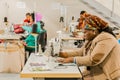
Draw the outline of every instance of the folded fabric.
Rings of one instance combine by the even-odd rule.
[[[25,31],[21,26],[21,24],[15,24],[14,27],[14,32],[18,34],[19,33],[23,33]]]
[[[22,68],[23,68],[25,59],[23,58],[25,58],[25,54],[24,47],[21,43],[8,43],[7,42],[6,47],[4,43],[1,43],[0,46],[0,72],[16,73],[17,73],[21,72]]]

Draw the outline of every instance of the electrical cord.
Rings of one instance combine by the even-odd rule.
[[[84,77],[81,70],[77,64],[77,66],[79,71],[82,77],[81,79],[84,80]]]

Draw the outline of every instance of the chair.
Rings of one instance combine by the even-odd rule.
[[[47,33],[48,32],[44,31],[38,34],[38,44],[42,45],[41,46],[42,52],[46,51],[45,50],[45,46],[47,45]]]

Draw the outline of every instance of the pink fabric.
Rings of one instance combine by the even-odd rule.
[[[42,17],[42,14],[38,13],[37,14],[36,12],[35,17],[36,22],[41,21]]]
[[[21,24],[15,24],[14,27],[14,32],[17,34],[25,32],[24,31],[21,26]]]
[[[20,28],[20,25],[22,24],[15,24],[14,27],[14,29],[16,29]]]

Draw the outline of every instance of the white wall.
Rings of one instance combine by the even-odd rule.
[[[10,24],[13,23],[22,23],[23,19],[24,21],[25,15],[27,12],[31,12],[35,11],[36,12],[40,12],[43,16],[43,20],[45,23],[45,28],[47,29],[48,35],[48,39],[52,37],[56,36],[56,31],[59,30],[60,30],[64,27],[61,27],[59,22],[59,18],[61,15],[60,8],[60,4],[63,4],[61,5],[66,6],[66,22],[67,26],[69,21],[70,21],[72,16],[75,16],[75,19],[76,21],[78,17],[79,19],[79,14],[81,10],[85,10],[90,13],[100,16],[100,15],[95,12],[95,11],[90,9],[89,6],[85,5],[81,2],[79,1],[81,0],[0,0],[0,27],[3,22],[3,19],[6,15],[8,18],[8,20]],[[20,8],[16,7],[16,3],[20,1],[23,2],[25,2],[26,8]]]
[[[120,0],[95,0],[97,1],[104,6],[115,13],[120,16]],[[114,2],[113,3],[113,1],[114,1]]]
[[[35,11],[36,12],[40,12],[43,16],[43,20],[45,21],[46,25],[47,28],[46,28],[48,32],[48,37],[49,36],[53,36],[55,35],[51,35],[54,34],[56,34],[56,32],[54,31],[58,30],[59,23],[60,11],[59,9],[55,9],[51,6],[55,3],[58,3],[54,0],[0,0],[0,26],[3,26],[3,21],[4,17],[8,17],[9,24],[14,23],[22,23],[25,17],[25,15],[27,12],[31,12]],[[20,1],[25,2],[26,8],[20,8],[16,7],[16,3]],[[53,33],[52,34],[49,34],[50,33],[52,32]],[[53,29],[53,31],[51,30]],[[54,30],[53,28],[54,27]]]
[[[0,16],[0,22],[3,22],[3,19],[5,16],[9,18],[8,19],[9,23],[21,23],[23,20],[25,16],[26,11],[27,12],[31,12],[32,11],[28,5],[26,3],[26,8],[18,8],[16,5],[17,1],[18,2],[22,0],[0,0],[0,11],[1,9]],[[25,0],[23,0],[23,1],[24,1]],[[27,1],[28,0],[26,0],[26,1]]]

